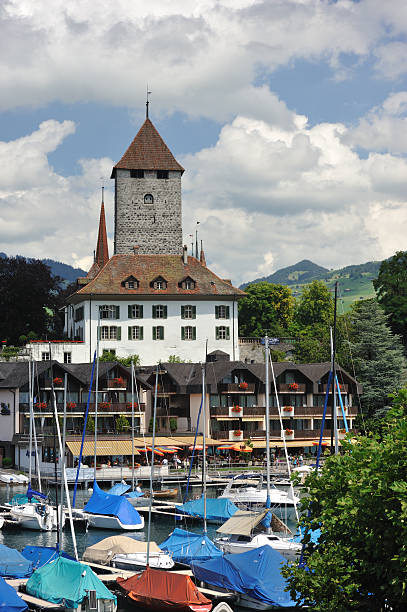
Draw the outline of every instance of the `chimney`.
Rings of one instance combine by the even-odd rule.
[[[138,255],[139,249],[139,245],[133,245],[133,251],[135,255]]]
[[[187,247],[185,244],[183,247],[183,263],[186,265],[188,262]]]

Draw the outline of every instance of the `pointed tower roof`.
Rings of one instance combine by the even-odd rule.
[[[102,199],[97,244],[94,262],[92,266],[87,275],[87,278],[94,278],[98,272],[102,269],[109,260],[109,255],[107,238],[105,214],[104,203],[104,198],[103,194],[104,188],[102,188]]]
[[[144,122],[136,136],[119,162],[113,168],[111,178],[115,178],[116,169],[141,170],[170,170],[184,172],[184,168],[178,163],[154,126],[148,117]]]
[[[204,252],[202,244],[202,240],[201,242],[200,259],[200,264],[206,267],[206,261]]]

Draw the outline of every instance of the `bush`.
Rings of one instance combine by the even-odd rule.
[[[169,420],[169,424],[171,432],[175,432],[177,429],[177,419],[173,417],[172,416]]]
[[[3,467],[8,467],[12,466],[13,462],[11,458],[9,457],[4,457],[2,463]]]

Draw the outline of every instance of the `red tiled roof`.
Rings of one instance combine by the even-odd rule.
[[[144,170],[170,170],[184,172],[184,168],[178,163],[156,129],[150,119],[146,119],[136,136],[119,162],[113,168],[111,178],[115,178],[115,169]]]
[[[168,296],[180,295],[201,296],[245,296],[244,292],[221,279],[199,262],[196,258],[189,256],[185,265],[181,255],[156,255],[118,254],[113,256],[93,279],[71,296],[72,301],[77,301],[80,296],[93,295],[97,294],[132,297],[145,295]],[[151,282],[159,276],[163,277],[167,282],[167,288],[163,290],[156,290],[151,287]],[[131,275],[139,281],[139,287],[135,289],[127,289],[122,283]],[[191,277],[196,283],[195,288],[190,290],[183,289],[179,284],[187,276]]]

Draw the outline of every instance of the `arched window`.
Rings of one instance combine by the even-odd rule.
[[[144,203],[147,204],[152,204],[154,203],[154,199],[152,195],[153,194],[145,194],[144,199]]]

